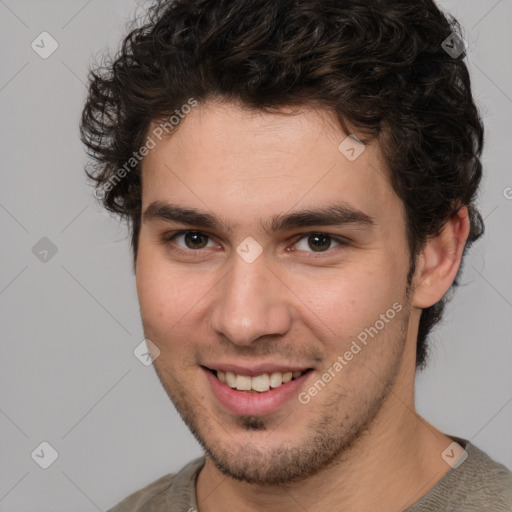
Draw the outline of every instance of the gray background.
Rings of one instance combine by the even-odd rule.
[[[134,1],[5,0],[0,2],[0,31],[3,64],[0,70],[1,162],[0,215],[2,242],[0,273],[0,305],[2,332],[0,383],[0,510],[6,512],[71,510],[78,512],[105,510],[128,494],[164,474],[178,470],[202,452],[174,410],[151,368],[142,365],[132,352],[143,339],[126,229],[99,208],[82,171],[86,158],[78,136],[79,115],[84,102],[87,65],[106,46],[116,48],[128,20],[138,7]],[[512,0],[444,0],[441,5],[456,15],[464,26],[476,98],[486,125],[485,172],[480,204],[488,228],[484,239],[470,252],[463,277],[465,286],[459,289],[447,311],[444,323],[436,332],[429,368],[418,376],[417,401],[419,412],[442,430],[471,440],[495,459],[512,468],[512,342],[512,255],[512,176],[510,162],[512,103],[512,30]],[[43,440],[49,442],[58,452],[58,459],[45,471],[30,456]],[[30,46],[42,31],[48,31],[60,46],[48,59],[42,59]],[[45,263],[39,260],[31,249],[45,236],[57,247],[57,253]]]

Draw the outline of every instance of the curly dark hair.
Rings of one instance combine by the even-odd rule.
[[[357,130],[361,141],[379,140],[388,167],[390,184],[405,206],[406,230],[410,252],[409,285],[415,268],[415,260],[429,238],[439,234],[447,220],[462,207],[467,205],[471,228],[464,252],[485,231],[482,218],[474,204],[482,173],[480,158],[483,145],[483,126],[472,96],[469,72],[463,60],[466,54],[449,55],[444,42],[452,36],[462,38],[458,20],[441,12],[432,0],[159,0],[149,9],[139,25],[131,26],[117,54],[89,71],[88,95],[80,123],[81,137],[92,160],[87,176],[96,183],[95,193],[105,208],[128,221],[135,268],[141,219],[141,163],[131,158],[146,141],[151,122],[172,116],[192,98],[199,103],[218,98],[270,113],[283,107],[312,105],[332,111],[347,134],[349,125]],[[437,303],[421,312],[417,344],[417,367],[424,367],[427,354],[427,338],[433,326],[441,320],[448,293]],[[458,285],[462,265],[452,285]],[[131,161],[132,169],[126,169],[126,161]]]

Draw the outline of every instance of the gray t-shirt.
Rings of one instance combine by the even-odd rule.
[[[459,466],[455,465],[445,475],[431,490],[403,512],[512,512],[512,472],[502,465],[494,461],[470,442],[460,438],[449,436],[467,451],[467,457]],[[195,512],[199,510],[196,502],[195,485],[197,476],[205,462],[205,457],[200,457],[187,464],[176,474],[168,474],[130,495],[107,512]]]

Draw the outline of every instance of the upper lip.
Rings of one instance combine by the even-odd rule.
[[[202,365],[211,370],[220,370],[226,372],[230,372],[241,375],[249,376],[253,377],[267,373],[281,372],[282,373],[298,371],[303,372],[312,368],[305,366],[291,366],[286,364],[266,363],[253,364],[249,366],[243,366],[238,364],[224,363],[212,363]]]

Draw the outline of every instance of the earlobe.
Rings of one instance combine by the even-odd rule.
[[[418,308],[428,308],[440,300],[449,289],[455,278],[460,265],[464,248],[469,234],[470,224],[467,208],[462,207],[447,221],[439,235],[428,240],[421,254],[419,255],[415,278],[416,284],[414,289],[412,305]]]

